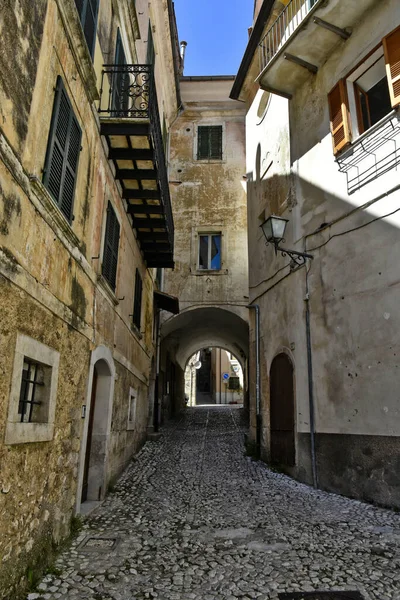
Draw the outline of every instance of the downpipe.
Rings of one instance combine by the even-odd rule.
[[[260,382],[260,310],[259,305],[248,305],[247,308],[255,310],[255,318],[256,332],[255,349],[256,371],[256,453],[258,459],[261,455],[261,428],[262,424],[261,413]]]
[[[306,293],[305,297],[306,309],[306,330],[307,352],[308,383],[309,401],[310,425],[310,449],[312,469],[313,485],[316,490],[318,487],[318,480],[315,445],[315,408],[313,388],[314,387],[313,380],[312,348],[311,338],[310,315],[310,297],[309,292],[308,271],[306,268]]]

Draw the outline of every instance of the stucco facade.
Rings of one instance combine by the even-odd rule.
[[[400,506],[399,454],[400,418],[398,404],[399,309],[396,299],[398,295],[399,193],[398,162],[391,155],[399,142],[398,109],[389,107],[383,119],[361,135],[352,96],[353,73],[362,72],[364,61],[378,51],[378,60],[384,53],[382,40],[400,25],[400,10],[397,2],[374,3],[360,2],[351,7],[341,2],[313,3],[311,16],[296,30],[292,28],[281,38],[274,57],[264,66],[257,51],[239,73],[232,96],[247,102],[246,130],[250,303],[260,307],[262,455],[271,460],[272,408],[270,369],[276,356],[285,354],[293,370],[293,415],[295,462],[281,466],[302,481],[313,483],[310,405],[315,412],[315,469],[319,487],[389,506]],[[344,80],[349,96],[349,117],[352,132],[343,151],[334,153],[330,122],[330,95],[339,81]],[[283,247],[314,255],[302,268],[292,268],[289,257],[274,254],[273,245],[266,246],[260,224],[272,214],[289,219]],[[263,22],[260,44],[284,7],[281,2],[265,3],[260,12],[258,26]],[[251,432],[256,440],[256,401],[254,384],[251,388]],[[314,16],[339,28],[341,35],[316,24]],[[307,357],[307,303],[310,317],[310,361]],[[283,58],[285,52],[308,62],[305,66]],[[251,326],[251,358],[254,366],[255,322]],[[253,82],[258,76],[264,91]]]
[[[166,369],[167,356],[175,365],[182,382],[187,360],[199,350],[208,347],[221,347],[236,354],[246,364],[248,350],[247,225],[245,182],[245,110],[243,105],[228,98],[233,77],[204,77],[181,77],[182,110],[170,129],[169,144],[169,172],[175,228],[175,269],[165,273],[165,291],[180,298],[180,314],[174,317],[166,316],[161,328],[163,369]],[[211,242],[211,236],[217,236],[219,246],[217,264],[200,264],[200,239],[203,235]],[[216,155],[205,156],[199,153],[199,136],[212,130],[218,134],[220,146]],[[182,383],[180,396],[176,400],[178,406],[183,406],[184,399]]]
[[[0,295],[2,308],[0,318],[0,453],[1,471],[0,502],[0,598],[16,598],[39,569],[44,567],[53,547],[69,534],[71,516],[81,511],[82,488],[86,486],[86,501],[91,502],[103,499],[109,484],[118,476],[146,438],[152,393],[151,370],[155,352],[154,311],[155,268],[149,268],[138,240],[114,167],[108,160],[109,147],[100,129],[104,116],[98,114],[103,64],[114,63],[118,35],[128,64],[143,62],[149,21],[153,30],[155,54],[154,67],[160,117],[166,131],[177,111],[176,56],[172,49],[173,43],[171,2],[143,3],[139,20],[133,2],[100,0],[91,55],[74,0],[8,3],[2,10],[0,25],[4,48],[0,62]],[[60,80],[81,134],[71,219],[65,218],[46,185],[43,173],[50,137],[55,91]],[[29,360],[44,379],[36,386],[41,411],[48,410],[30,422],[21,414],[22,364]],[[105,241],[110,206],[118,224],[117,261],[114,286],[105,278]],[[133,323],[136,270],[142,282],[139,330]]]

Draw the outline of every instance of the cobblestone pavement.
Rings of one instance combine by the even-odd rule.
[[[359,590],[365,599],[400,599],[400,517],[392,512],[341,497],[311,489],[283,475],[272,472],[263,464],[244,456],[241,410],[227,407],[187,409],[184,419],[167,427],[161,440],[146,444],[119,481],[114,491],[86,522],[82,535],[61,555],[56,564],[61,573],[46,576],[35,593],[29,595],[30,600],[46,599],[139,600],[157,598],[163,600],[228,600],[271,599],[286,591],[339,590]],[[108,540],[87,542],[89,536]]]

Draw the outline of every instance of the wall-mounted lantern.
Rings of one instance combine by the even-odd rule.
[[[304,265],[307,259],[313,259],[313,255],[283,248],[278,245],[283,241],[286,227],[288,220],[274,215],[271,215],[261,226],[264,235],[266,239],[266,245],[273,244],[275,249],[275,255],[279,251],[283,257],[288,256],[298,265]]]

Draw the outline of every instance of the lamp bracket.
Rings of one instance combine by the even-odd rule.
[[[276,244],[275,245],[275,255],[279,251],[283,257],[289,256],[298,266],[302,266],[306,263],[306,259],[314,259],[313,255],[283,248]]]

